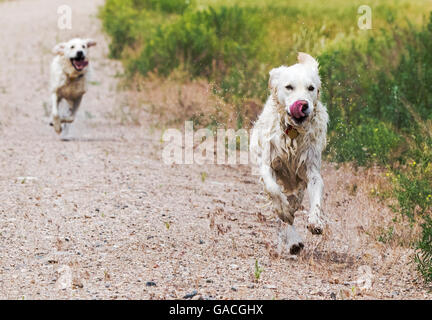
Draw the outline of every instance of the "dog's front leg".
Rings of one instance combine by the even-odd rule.
[[[53,93],[51,96],[52,108],[51,119],[51,123],[54,128],[56,132],[56,133],[60,134],[62,130],[61,127],[61,121],[59,115],[58,105],[60,101],[59,96],[58,98],[57,94]]]
[[[279,184],[277,183],[276,174],[272,166],[272,162],[271,147],[272,149],[271,141],[262,141],[262,146],[258,148],[256,147],[252,148],[257,151],[255,151],[257,164],[259,167],[261,177],[262,177],[265,189],[271,198],[276,212],[280,219],[288,224],[292,225],[294,220],[294,215],[290,207],[287,197],[283,192]],[[255,142],[257,138],[255,135],[253,140]],[[258,143],[253,143],[254,145],[258,145]]]
[[[294,218],[293,210],[290,210],[290,204],[275,179],[273,170],[269,165],[262,164],[260,168],[261,170],[261,174],[266,190],[272,198],[274,207],[279,218],[287,224],[280,226],[279,236],[279,240],[289,248],[290,254],[299,254],[302,249],[303,249],[304,245],[300,235],[297,232],[293,224]]]
[[[275,175],[272,168],[266,164],[262,164],[260,168],[260,172],[263,179],[265,189],[268,193],[273,201],[274,208],[277,214],[281,220],[291,225],[294,220],[294,216],[290,212],[289,208],[289,204],[286,197],[283,193],[280,186],[278,185],[274,176]]]
[[[310,204],[310,210],[308,218],[308,230],[313,234],[322,234],[324,226],[322,219],[322,209],[321,205],[323,188],[324,187],[323,180],[318,169],[314,167],[308,171],[308,182],[307,191],[309,196]]]

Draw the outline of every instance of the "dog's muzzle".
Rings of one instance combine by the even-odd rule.
[[[303,100],[296,100],[289,108],[289,115],[293,118],[295,122],[300,124],[305,121],[308,117],[310,113],[310,109],[309,104],[307,101]]]
[[[77,71],[81,71],[85,69],[88,65],[88,61],[87,61],[83,52],[82,51],[78,51],[75,58],[72,58],[70,59],[71,63],[73,66]]]

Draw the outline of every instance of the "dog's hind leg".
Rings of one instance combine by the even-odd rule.
[[[70,123],[74,122],[75,118],[75,115],[80,105],[82,100],[82,96],[72,101],[68,101],[68,103],[70,107],[68,116],[61,119],[61,123]]]
[[[52,125],[54,128],[57,134],[60,134],[62,130],[61,126],[61,122],[59,114],[58,106],[61,100],[62,99],[58,97],[57,94],[53,93],[51,96],[52,108],[51,116],[51,120],[50,125]]]
[[[278,250],[280,254],[285,244],[289,250],[290,254],[295,255],[299,254],[304,247],[303,241],[293,225],[291,225],[280,222],[279,228],[278,241]]]

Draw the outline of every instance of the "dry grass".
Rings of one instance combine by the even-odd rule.
[[[121,85],[121,89],[128,92],[126,102],[110,115],[125,124],[139,124],[145,122],[150,118],[157,128],[172,126],[181,128],[185,121],[193,121],[196,126],[213,129],[217,127],[236,128],[237,112],[235,106],[226,102],[213,92],[213,84],[204,79],[188,79],[186,75],[176,72],[168,78],[162,78],[153,74],[146,77],[138,75]],[[243,101],[242,113],[245,117],[243,128],[248,129],[257,117],[262,108],[261,103],[251,99]]]
[[[149,112],[155,122],[160,126],[181,126],[184,121],[192,120],[201,126],[208,126],[217,122],[223,122],[229,119],[230,108],[219,98],[212,93],[212,85],[205,80],[183,80],[175,76],[165,79],[153,75],[146,78],[136,75],[129,86],[128,103],[131,109],[138,113],[145,112],[147,117]]]

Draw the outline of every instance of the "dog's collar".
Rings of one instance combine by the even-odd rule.
[[[288,125],[284,131],[287,136],[292,140],[298,137],[299,133],[293,126],[288,124]]]
[[[76,77],[72,77],[69,75],[70,82],[73,82],[78,80],[84,77],[84,74],[81,74]]]

